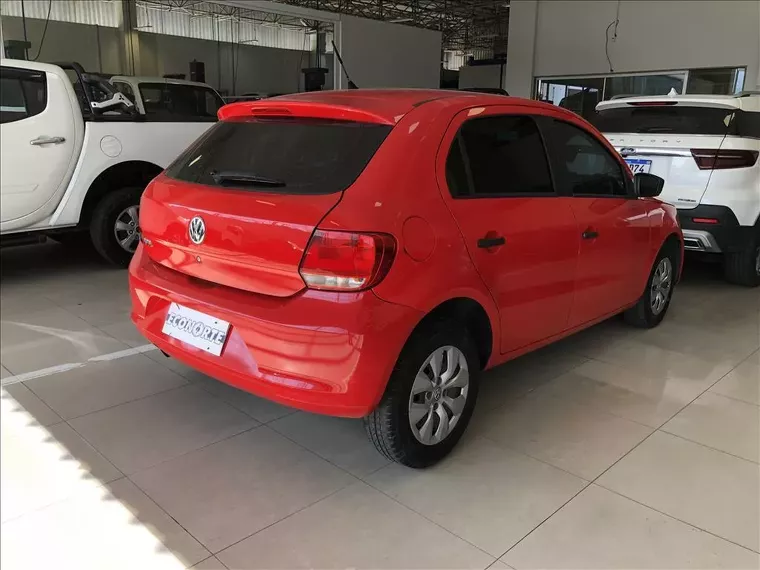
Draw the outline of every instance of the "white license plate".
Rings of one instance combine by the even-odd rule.
[[[647,159],[625,159],[626,162],[633,173],[633,174],[644,173],[649,173],[651,168],[652,161]]]
[[[162,330],[164,334],[217,356],[220,355],[229,330],[230,324],[227,322],[171,302]]]

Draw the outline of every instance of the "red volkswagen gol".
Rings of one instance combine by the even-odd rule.
[[[664,318],[681,268],[682,238],[674,208],[657,200],[663,181],[649,174],[633,175],[621,158],[596,130],[578,116],[552,105],[495,95],[439,91],[352,91],[305,94],[227,105],[218,112],[221,120],[152,183],[142,197],[140,216],[142,240],[129,269],[134,321],[142,334],[165,353],[206,374],[267,399],[312,412],[365,419],[367,433],[381,454],[411,467],[429,466],[446,455],[464,432],[476,404],[479,372],[620,313],[634,326],[654,327]]]

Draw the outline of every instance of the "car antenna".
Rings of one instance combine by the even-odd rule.
[[[332,41],[332,46],[335,54],[342,68],[348,82],[348,89],[358,89],[357,85],[350,79],[349,75],[341,56],[339,51],[336,46],[334,41]]]

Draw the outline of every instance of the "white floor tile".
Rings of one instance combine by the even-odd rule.
[[[362,420],[330,417],[302,412],[297,412],[270,423],[271,428],[341,468],[360,478],[381,468],[389,463],[375,448],[366,435]]]
[[[25,384],[42,400],[66,420],[74,418],[147,396],[188,384],[182,377],[161,366],[140,354],[115,360],[100,362],[92,362],[83,367],[26,381]]]
[[[739,365],[715,385],[710,391],[750,403],[760,405],[760,351],[757,351],[746,360]]]
[[[218,554],[218,558],[226,565],[237,570],[252,569],[372,569],[484,569],[494,561],[489,556],[363,483],[356,484],[270,527]]]
[[[185,386],[75,419],[70,424],[122,471],[128,475],[245,431],[257,425],[254,420],[198,388],[193,386]]]
[[[591,485],[534,532],[503,557],[504,562],[519,570],[549,569],[566,570],[610,570],[645,569],[658,570],[743,569],[758,568],[760,555],[704,532],[595,485]]]
[[[599,484],[683,521],[756,551],[760,551],[760,467],[756,464],[663,432],[656,432],[599,479]]]
[[[499,557],[588,484],[579,478],[522,454],[505,449],[490,441],[478,438],[469,438],[454,454],[440,465],[424,471],[411,470],[395,463],[368,477],[367,482],[422,515],[492,555]]]
[[[663,426],[662,430],[722,451],[756,462],[760,461],[760,406],[744,402],[720,395],[707,392],[701,396]]]
[[[208,549],[215,553],[348,485],[354,478],[267,428],[264,426],[167,462],[133,476],[133,480],[154,500]],[[330,527],[333,521],[321,521],[321,526]]]
[[[593,480],[651,433],[651,428],[611,415],[588,406],[583,406],[543,394],[539,390],[504,407],[491,411],[485,419],[479,421],[479,433],[497,442],[541,460],[588,480]]]

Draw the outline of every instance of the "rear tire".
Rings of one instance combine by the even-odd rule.
[[[379,452],[392,461],[414,468],[429,467],[441,460],[454,448],[469,423],[477,397],[480,366],[477,350],[471,337],[464,327],[455,321],[445,320],[432,323],[417,330],[408,341],[392,373],[380,404],[364,421],[368,436]]]
[[[668,310],[671,301],[674,288],[679,269],[678,252],[677,247],[667,242],[658,254],[650,274],[645,291],[635,306],[624,312],[624,320],[630,325],[640,328],[653,328],[660,324]],[[667,284],[663,277],[667,274]]]
[[[90,236],[96,251],[111,264],[123,267],[128,266],[139,241],[136,214],[139,210],[139,204],[143,189],[139,188],[125,188],[113,191],[102,198],[95,208],[90,223]],[[117,221],[121,224],[126,224],[118,233],[122,238],[122,243],[117,238]],[[130,226],[129,220],[135,217],[134,226]],[[133,248],[130,251],[123,243]],[[129,211],[136,215],[130,215]]]
[[[760,283],[760,237],[755,237],[754,241],[745,250],[737,252],[733,252],[724,254],[724,273],[726,280],[730,283],[747,287],[757,287]]]

